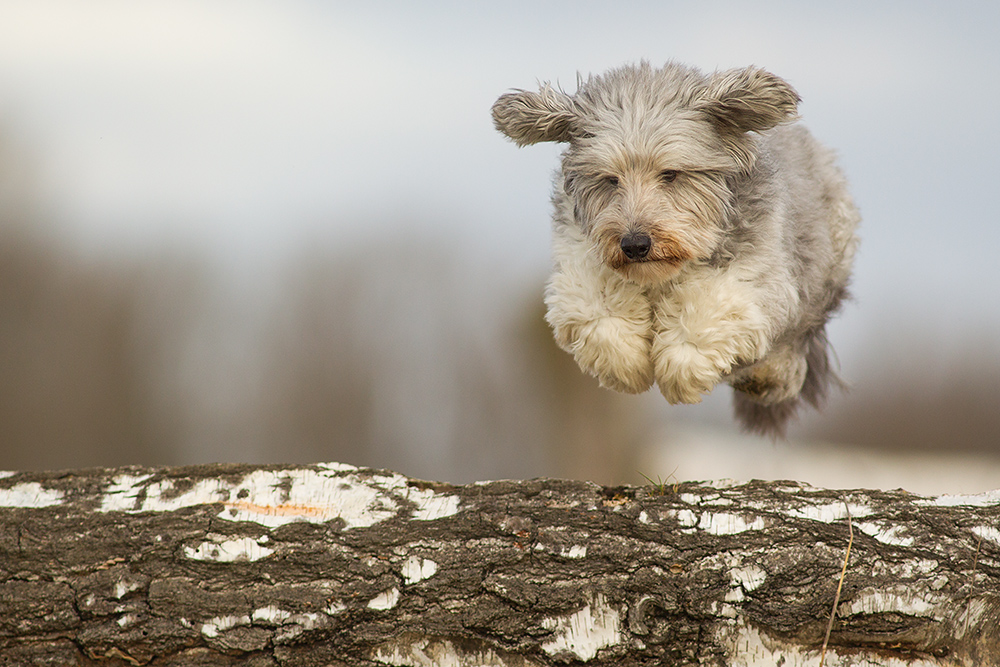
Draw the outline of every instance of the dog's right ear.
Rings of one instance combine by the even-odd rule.
[[[558,142],[567,142],[572,138],[577,115],[572,98],[546,84],[541,87],[540,92],[519,91],[502,95],[492,106],[492,116],[497,129],[521,146],[547,141]]]

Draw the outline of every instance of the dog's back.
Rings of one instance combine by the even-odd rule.
[[[808,365],[801,392],[794,398],[776,402],[761,401],[759,393],[747,380],[751,375],[737,371],[729,383],[741,391],[733,392],[736,415],[748,430],[766,434],[783,433],[785,425],[802,401],[819,408],[831,387],[843,385],[831,365],[829,345],[825,333],[825,324],[848,296],[849,279],[857,244],[855,231],[861,217],[849,193],[845,177],[835,162],[835,154],[815,139],[803,124],[796,123],[777,127],[761,135],[755,182],[743,196],[769,210],[775,217],[774,223],[779,229],[771,230],[760,243],[781,243],[778,261],[792,273],[792,282],[798,291],[798,313],[787,320],[785,330],[775,335],[774,348],[789,344],[801,351]],[[738,206],[738,213],[746,225],[750,216],[746,206]],[[780,200],[768,203],[759,201],[761,196]]]

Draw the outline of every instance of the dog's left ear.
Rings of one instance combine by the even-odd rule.
[[[796,117],[797,105],[800,99],[795,90],[784,80],[761,69],[752,67],[716,73],[710,78],[706,88],[694,103],[692,108],[705,114],[716,128],[737,169],[748,174],[756,163],[757,149],[756,142],[749,132],[761,132]]]
[[[794,119],[800,98],[795,90],[784,80],[762,69],[751,67],[716,73],[710,78],[707,88],[694,107],[706,114],[721,130],[733,132],[763,131],[771,128],[782,122]]]
[[[547,141],[566,142],[572,138],[577,115],[572,98],[545,83],[538,92],[520,91],[503,95],[492,106],[492,115],[496,128],[521,146]]]

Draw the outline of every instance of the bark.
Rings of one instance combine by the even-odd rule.
[[[593,665],[817,665],[852,528],[854,536],[825,665],[1000,665],[1000,493],[924,498],[901,491],[829,491],[789,482],[700,482],[615,488],[558,480],[504,481],[458,486],[412,480],[392,473],[334,464],[300,466],[217,465],[160,469],[130,468],[8,474],[0,479],[0,665],[238,665],[267,666],[418,665],[527,667],[573,663]]]

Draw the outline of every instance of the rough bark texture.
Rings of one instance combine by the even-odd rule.
[[[335,464],[309,466],[217,465],[167,469],[123,469],[11,474],[0,478],[0,665],[283,665],[485,665],[519,667],[576,663],[606,665],[817,665],[848,542],[850,514],[855,537],[826,659],[826,665],[1000,665],[1000,493],[963,497],[922,498],[899,491],[829,491],[791,483],[698,483],[611,489],[584,482],[550,480],[506,481],[457,486],[410,480],[396,474]]]

